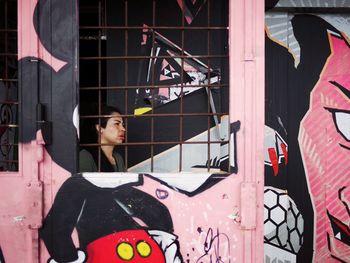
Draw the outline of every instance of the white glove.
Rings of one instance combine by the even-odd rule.
[[[166,263],[181,263],[179,248],[176,241],[178,237],[173,234],[164,231],[156,230],[149,230],[148,232],[153,239],[157,242],[162,250],[163,250]]]

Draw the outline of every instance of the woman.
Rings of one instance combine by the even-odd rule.
[[[94,122],[93,128],[97,134],[97,140],[101,144],[100,148],[90,147],[81,150],[79,156],[80,172],[98,172],[99,170],[102,172],[124,172],[124,162],[122,157],[116,150],[116,145],[122,143],[125,138],[125,129],[123,120],[120,113],[120,110],[114,107],[108,106],[103,106],[101,110],[101,115],[111,115],[111,117],[98,119]],[[99,159],[99,151],[100,153],[100,169],[98,169]]]
[[[156,198],[134,187],[144,184],[141,174],[116,175],[110,174],[81,173],[67,179],[58,192],[51,208],[44,221],[43,226],[40,230],[40,236],[44,241],[51,258],[48,262],[53,263],[58,262],[95,263],[99,262],[130,263],[179,263],[184,262],[180,253],[178,240],[174,233],[173,222],[168,208]],[[102,108],[101,115],[110,115],[111,117],[101,119],[100,123],[93,123],[93,135],[97,134],[100,139],[90,138],[101,143],[101,148],[90,147],[80,151],[80,172],[98,172],[98,151],[100,151],[101,164],[100,168],[101,172],[124,171],[123,159],[116,151],[116,145],[123,142],[125,135],[125,130],[123,120],[118,109],[107,106]],[[79,248],[76,247],[72,239],[72,233],[76,228],[79,240]]]

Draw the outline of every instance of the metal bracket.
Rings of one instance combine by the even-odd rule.
[[[241,185],[241,225],[242,229],[249,230],[253,230],[256,228],[257,206],[257,188],[256,183],[247,182],[243,182]]]
[[[42,135],[46,145],[48,145],[52,143],[52,122],[46,120],[46,112],[45,105],[44,105],[40,103],[37,104],[36,115],[37,129],[42,131]]]
[[[28,202],[27,213],[26,213],[28,221],[28,227],[31,229],[38,229],[42,226],[43,214],[43,204],[42,195],[43,187],[42,183],[37,181],[38,182],[29,182],[27,185],[28,190],[27,191],[27,198]]]

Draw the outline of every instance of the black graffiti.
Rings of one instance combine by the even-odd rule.
[[[163,199],[161,200],[168,198],[169,194],[169,193],[168,191],[157,188],[156,191],[156,195],[158,199]]]
[[[228,236],[224,233],[220,233],[218,228],[215,233],[212,228],[209,228],[206,234],[206,237],[203,246],[203,251],[204,253],[200,256],[196,262],[197,263],[202,263],[204,259],[209,259],[209,263],[225,263],[223,260],[222,257],[220,247],[222,239],[226,241],[228,248],[228,257],[230,257],[230,240]],[[229,259],[227,263],[231,263],[231,259]],[[209,253],[213,250],[214,253]]]
[[[0,246],[0,263],[5,263],[5,262],[1,248]]]
[[[177,97],[178,98],[182,98],[180,97],[184,96],[190,92],[188,91],[180,91],[179,93],[175,92],[174,93]]]

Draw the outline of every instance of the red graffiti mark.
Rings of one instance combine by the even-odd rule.
[[[284,157],[284,162],[286,166],[288,163],[288,153],[286,145],[283,143],[281,143],[280,146],[281,146]]]
[[[279,168],[278,160],[277,155],[275,148],[269,148],[268,151],[272,166],[274,173],[275,176],[277,176]]]

